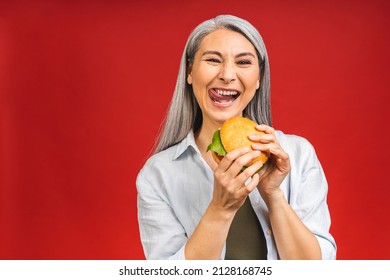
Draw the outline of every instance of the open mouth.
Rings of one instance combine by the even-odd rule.
[[[209,95],[212,101],[218,103],[223,104],[227,104],[232,102],[238,98],[240,94],[238,91],[230,90],[214,89],[210,89],[209,91]]]

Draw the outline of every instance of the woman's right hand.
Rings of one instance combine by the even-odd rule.
[[[237,210],[241,207],[249,193],[255,189],[259,182],[259,175],[255,172],[263,166],[261,162],[256,163],[242,171],[244,165],[251,161],[259,155],[260,151],[253,151],[248,147],[244,147],[229,152],[221,161],[214,171],[214,188],[212,200],[202,217],[196,229],[187,242],[185,249],[185,255],[186,259],[219,259],[228,234],[229,229]],[[245,186],[245,182],[252,176],[252,181]]]
[[[242,205],[245,201],[246,197],[256,188],[259,182],[259,176],[256,172],[264,165],[259,161],[242,171],[243,167],[248,163],[260,155],[260,151],[254,151],[247,147],[242,147],[229,152],[221,161],[218,166],[214,171],[214,188],[213,197],[211,203],[212,206],[223,213],[234,215],[236,212]],[[253,179],[245,186],[245,183],[249,178]]]

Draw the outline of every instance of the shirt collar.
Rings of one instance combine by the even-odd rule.
[[[182,141],[177,144],[177,148],[173,158],[173,160],[175,160],[181,156],[184,153],[191,147],[198,153],[200,153],[195,141],[193,130],[190,130],[190,131],[187,135]]]

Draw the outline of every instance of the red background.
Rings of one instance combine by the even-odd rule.
[[[173,92],[182,51],[189,32],[200,22],[222,13],[234,14],[247,19],[258,27],[267,45],[271,63],[272,96],[274,128],[303,136],[313,143],[326,173],[329,184],[328,201],[332,217],[331,231],[338,243],[338,259],[390,259],[388,214],[390,202],[389,166],[390,150],[388,143],[389,115],[389,1],[331,0],[321,1],[90,1],[0,1],[0,259],[144,259],[138,233],[135,178],[148,155]]]

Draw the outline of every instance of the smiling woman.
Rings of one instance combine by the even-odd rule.
[[[334,259],[336,251],[335,241],[329,232],[330,216],[326,202],[327,186],[325,176],[313,148],[309,142],[298,136],[284,134],[271,127],[269,69],[267,53],[262,39],[256,28],[246,21],[235,16],[223,15],[202,23],[191,33],[183,54],[176,87],[168,114],[153,156],[147,161],[137,177],[138,203],[138,214],[142,243],[147,259]],[[226,121],[238,116],[242,116],[260,124],[255,127],[258,133],[246,135],[254,144],[250,147],[237,148],[228,152],[218,164],[207,149],[215,131]],[[269,155],[267,163],[259,161],[241,170],[262,153]]]
[[[195,96],[205,119],[207,117],[206,123],[213,123],[215,119],[219,124],[223,120],[241,113],[253,97],[260,84],[260,70],[258,64],[258,58],[254,46],[240,33],[226,29],[218,29],[208,35],[203,39],[197,52],[189,67],[189,73],[187,78],[188,84],[192,85]]]

